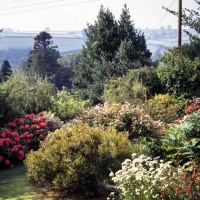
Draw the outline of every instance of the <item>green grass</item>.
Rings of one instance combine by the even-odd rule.
[[[12,169],[8,169],[2,170],[0,172],[0,200],[35,200],[50,199],[48,200],[54,199],[53,194],[44,190],[44,189],[38,187],[31,184],[25,174],[26,173],[26,169],[24,165],[20,164],[21,165],[16,166]]]

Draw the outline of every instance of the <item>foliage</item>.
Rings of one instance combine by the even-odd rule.
[[[88,101],[82,101],[75,97],[70,94],[66,89],[67,88],[63,88],[62,90],[57,92],[55,96],[52,96],[52,100],[51,98],[52,104],[52,110],[56,115],[58,117],[63,120],[65,120],[70,119],[79,114],[82,113]]]
[[[10,65],[8,61],[6,60],[4,60],[3,64],[2,64],[0,73],[1,75],[0,79],[2,79],[0,81],[2,82],[3,81],[7,81],[8,77],[12,75],[12,70]]]
[[[199,164],[200,162],[200,126],[199,128],[200,120],[200,111],[196,111],[189,115],[187,117],[183,123],[178,126],[173,127],[169,127],[165,135],[162,140],[162,149],[164,149],[166,153],[167,158],[173,161],[174,163],[179,164],[183,164],[191,160]]]
[[[107,9],[102,6],[101,7],[94,25],[89,24],[86,30],[87,40],[83,49],[81,58],[80,62],[74,69],[75,74],[73,80],[73,84],[74,88],[78,91],[81,98],[86,99],[90,99],[92,104],[101,103],[104,86],[104,82],[113,78],[120,77],[126,74],[129,69],[137,68],[146,65],[150,65],[151,61],[150,58],[151,54],[147,48],[145,40],[144,35],[137,31],[134,27],[134,25],[130,18],[129,10],[125,4],[119,22],[116,21],[112,13]]]
[[[121,104],[103,105],[105,106],[98,105],[88,110],[84,113],[83,112],[82,116],[73,120],[74,124],[76,122],[88,123],[90,126],[99,125],[104,129],[109,126],[113,127],[117,129],[117,131],[122,132],[128,133],[130,139],[139,137],[140,136],[144,136],[148,137],[153,136],[159,136],[162,129],[162,123],[157,122],[153,121],[151,117],[143,110],[138,108],[135,106],[128,103],[124,103],[126,104]]]
[[[101,191],[104,181],[109,178],[109,170],[118,170],[123,159],[131,157],[131,144],[126,135],[122,135],[112,128],[108,128],[103,131],[100,127],[90,127],[85,124],[77,124],[72,126],[68,126],[53,133],[41,147],[38,151],[32,152],[30,153],[25,161],[27,168],[27,174],[30,179],[36,181],[41,184],[48,186],[52,189],[54,188],[63,189],[75,189],[86,191],[90,190],[94,192]]]
[[[135,153],[132,156],[132,160],[126,159],[122,164],[122,169],[114,173],[109,174],[117,185],[120,190],[121,199],[132,200],[137,200],[144,199],[142,200],[163,199],[174,199],[178,200],[185,199],[191,200],[193,199],[197,200],[199,197],[199,183],[200,179],[198,169],[194,166],[192,167],[192,171],[188,172],[183,168],[174,168],[170,162],[165,162],[157,158],[153,158],[142,155],[138,157]]]
[[[168,94],[158,94],[153,98],[148,100],[148,105],[149,113],[154,120],[158,120],[167,123],[171,123],[183,116],[183,101],[179,100]]]
[[[147,93],[148,89],[138,80],[138,77],[131,77],[131,73],[128,73],[126,76],[120,77],[115,80],[111,80],[106,84],[105,85],[104,89],[104,93],[103,97],[105,102],[108,103],[125,103],[123,102],[135,103],[140,101],[144,102],[147,98]]]
[[[5,121],[10,120],[16,117],[19,117],[28,113],[38,113],[44,110],[49,111],[51,103],[51,98],[56,92],[55,87],[50,83],[49,83],[47,79],[44,79],[35,74],[30,74],[23,71],[19,71],[16,75],[12,74],[7,81],[0,84],[0,102],[2,106],[1,109],[1,120]]]
[[[161,61],[165,64],[163,66],[159,66],[157,69],[157,73],[160,80],[163,85],[168,93],[173,94],[177,97],[192,98],[190,97],[196,96],[200,96],[199,81],[200,83],[200,59],[198,58],[191,60],[186,56],[182,55],[179,50],[173,49],[174,50],[170,50],[161,57]]]
[[[29,71],[32,71],[38,74],[43,77],[48,77],[49,81],[50,80],[61,90],[62,86],[66,86],[71,87],[71,82],[70,84],[69,78],[71,78],[72,74],[71,70],[63,68],[59,65],[57,61],[60,56],[58,51],[56,50],[57,46],[52,46],[53,44],[52,36],[48,33],[43,31],[44,32],[40,32],[34,39],[35,41],[34,43],[33,50],[31,51],[25,68]]]
[[[0,128],[0,168],[5,167],[13,167],[13,164],[25,159],[25,156],[31,148],[35,150],[39,148],[40,142],[44,140],[44,139],[47,135],[49,131],[53,131],[57,128],[61,128],[59,126],[46,118],[43,113],[39,113],[39,115],[36,115],[32,113],[33,114],[26,114],[24,118],[16,118],[12,121],[8,122],[5,126]]]

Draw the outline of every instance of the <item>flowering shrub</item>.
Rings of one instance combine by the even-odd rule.
[[[49,131],[53,131],[58,127],[44,116],[43,113],[39,113],[39,115],[31,114],[26,114],[25,118],[16,118],[12,121],[5,125],[5,127],[1,128],[0,131],[0,167],[13,167],[13,163],[19,162],[25,158],[25,154],[27,154],[30,149],[38,149],[41,140],[42,141],[46,137]]]
[[[160,94],[158,95],[154,95],[156,96],[152,99],[149,99],[148,102],[148,107],[149,113],[152,117],[155,120],[159,120],[166,123],[170,123],[182,116],[182,101],[176,99],[168,94]]]
[[[119,190],[120,190],[122,199],[135,200],[148,200],[155,199],[159,200],[166,199],[178,200],[185,199],[189,200],[195,199],[199,199],[200,195],[199,192],[200,180],[199,173],[197,168],[193,166],[192,172],[188,172],[183,168],[175,168],[168,162],[165,163],[157,158],[153,159],[149,157],[142,155],[138,157],[134,153],[132,156],[132,160],[128,159],[122,163],[122,169],[115,173],[111,173],[112,180],[116,183]]]
[[[144,136],[154,136],[161,132],[160,131],[162,127],[162,123],[157,122],[153,121],[151,117],[142,109],[140,109],[135,106],[128,103],[124,103],[126,104],[115,104],[109,105],[105,104],[104,106],[102,105],[98,105],[88,110],[79,118],[74,119],[73,122],[79,121],[88,123],[90,126],[99,125],[104,129],[106,127],[110,126],[115,128],[120,132],[125,132],[129,134],[129,138],[131,139],[135,137]]]
[[[39,150],[30,152],[25,161],[27,168],[27,174],[30,179],[50,187],[51,189],[55,188],[64,189],[75,189],[96,192],[101,190],[104,182],[109,176],[110,169],[117,171],[120,167],[122,161],[127,158],[131,158],[132,150],[131,142],[128,140],[127,135],[118,133],[116,130],[110,127],[104,130],[99,127],[90,127],[86,124],[76,124],[64,127],[63,128],[52,133],[46,142],[41,145]]]
[[[200,102],[196,101],[195,102],[195,98],[194,100],[190,100],[188,101],[188,105],[185,111],[186,114],[188,114],[192,112],[200,110]]]

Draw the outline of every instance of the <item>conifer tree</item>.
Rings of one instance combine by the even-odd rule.
[[[12,70],[10,65],[8,61],[9,60],[5,60],[2,65],[1,70],[1,81],[7,81],[8,77],[12,75]]]

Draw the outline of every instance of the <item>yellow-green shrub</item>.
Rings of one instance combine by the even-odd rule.
[[[122,135],[112,128],[108,128],[103,131],[99,126],[90,127],[85,124],[75,124],[56,131],[49,136],[46,141],[37,152],[31,152],[25,161],[25,165],[27,166],[27,174],[30,179],[36,181],[52,188],[58,188],[62,189],[73,188],[80,190],[91,190],[94,192],[100,191],[105,180],[109,178],[109,174],[110,170],[116,171],[120,168],[121,162],[126,158],[130,158],[132,150],[131,144],[126,135]]]
[[[183,112],[183,102],[180,100],[178,100],[174,97],[168,94],[158,94],[153,98],[148,100],[148,107],[149,113],[152,117],[154,120],[158,120],[162,121],[166,123],[170,123],[182,116]]]

